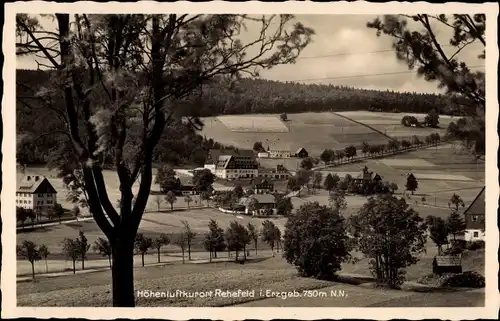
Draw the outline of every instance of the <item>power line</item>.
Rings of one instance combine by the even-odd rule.
[[[408,74],[415,74],[415,72],[413,71],[401,71],[399,72],[393,72],[381,73],[367,74],[353,75],[339,76],[329,77],[315,78],[303,79],[289,80],[289,82],[298,82],[308,81],[329,80],[342,79],[355,78],[366,77],[385,76],[389,75]],[[482,65],[478,65],[474,66],[469,66],[468,68],[472,69],[479,68],[483,68],[486,66]]]
[[[393,49],[385,49],[387,50],[382,50],[363,52],[350,52],[336,53],[325,55],[312,56],[298,57],[297,60],[315,59],[320,58],[324,58],[341,56],[356,55],[362,55],[375,54],[382,53],[395,52],[395,50]],[[452,45],[447,44],[449,45],[441,45],[441,47],[452,47]]]

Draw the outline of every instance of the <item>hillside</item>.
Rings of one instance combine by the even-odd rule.
[[[332,85],[306,85],[263,80],[243,79],[231,87],[226,84],[215,81],[203,86],[201,96],[197,93],[180,103],[180,111],[196,110],[199,116],[210,116],[226,114],[289,113],[365,110],[375,111],[424,113],[435,108],[446,114],[447,99],[443,96],[427,94],[401,93],[386,91],[364,90]],[[65,136],[43,135],[64,128],[63,122],[58,115],[58,108],[52,111],[44,107],[39,100],[26,98],[34,95],[42,85],[51,81],[51,75],[47,72],[31,70],[17,70],[16,78],[17,102],[17,129],[19,146],[18,159],[28,164],[43,164],[49,162],[49,155],[64,144]],[[217,138],[212,135],[206,136],[215,138],[216,142],[204,139],[193,129],[177,122],[168,126],[155,152],[154,162],[168,162],[177,165],[187,164],[196,166],[202,164],[208,148],[217,147]],[[336,135],[334,143],[341,137]],[[377,140],[384,140],[379,134]],[[31,139],[38,138],[35,144]],[[206,133],[206,128],[201,134]],[[223,143],[229,143],[226,139]]]

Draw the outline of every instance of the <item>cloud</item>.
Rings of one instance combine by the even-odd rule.
[[[372,15],[297,15],[296,20],[315,30],[315,35],[312,42],[306,47],[295,64],[291,65],[281,65],[261,72],[261,78],[283,81],[290,81],[309,80],[303,83],[314,83],[329,84],[385,90],[427,92],[435,93],[439,92],[436,83],[428,82],[421,78],[416,76],[415,72],[409,72],[405,63],[397,60],[395,54],[391,50],[392,39],[385,36],[377,37],[375,31],[366,27],[366,23],[376,17]],[[461,51],[460,58],[470,65],[483,65],[485,61],[480,61],[476,58],[483,48],[479,45],[473,45]],[[241,38],[245,43],[256,38],[260,31],[260,25],[256,23],[248,23],[246,30],[242,31]],[[452,33],[450,28],[440,25],[436,25],[436,33],[442,42],[446,44]],[[31,57],[22,57],[17,60],[18,68],[36,68],[36,64]],[[46,19],[43,23],[47,29],[55,30],[55,22]],[[448,54],[452,54],[456,48],[446,46],[442,49]],[[408,72],[403,74],[387,75],[395,72]],[[351,77],[363,75],[373,75],[364,77]]]

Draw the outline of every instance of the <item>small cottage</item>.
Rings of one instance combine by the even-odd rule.
[[[307,151],[302,147],[300,148],[296,151],[296,157],[301,158],[307,158],[309,156]]]
[[[435,256],[433,262],[433,273],[439,275],[446,273],[462,273],[461,255],[444,255],[442,256]]]
[[[253,180],[253,189],[255,194],[263,194],[270,193],[274,191],[274,184],[268,181],[267,179],[258,178]]]

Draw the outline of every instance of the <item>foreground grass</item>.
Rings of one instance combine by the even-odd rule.
[[[186,265],[178,264],[135,269],[135,291],[145,290],[171,292],[181,290],[192,293],[220,289],[224,291],[255,290],[255,297],[224,297],[190,298],[179,297],[173,298],[137,298],[137,306],[169,306],[186,307],[190,306],[207,307],[225,306],[262,299],[259,295],[260,290],[285,291],[300,291],[308,289],[317,289],[332,285],[331,282],[299,277],[295,269],[289,265],[281,258],[275,257],[247,263],[242,265],[231,262],[226,262],[207,264],[192,264]],[[38,280],[34,283],[30,282],[17,283],[18,306],[64,306],[97,307],[111,306],[111,275],[109,271],[104,271],[77,276],[66,276],[55,278]]]

